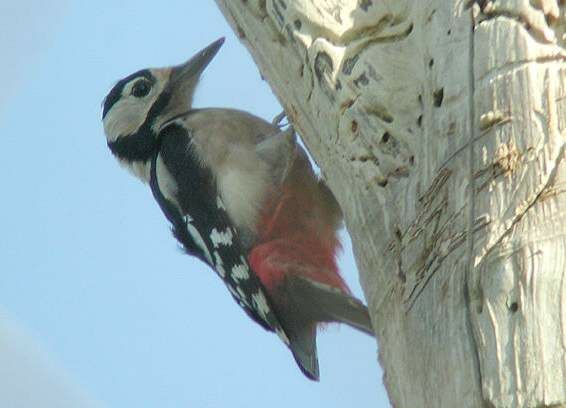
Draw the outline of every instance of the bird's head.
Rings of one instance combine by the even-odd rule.
[[[158,143],[157,136],[162,125],[170,119],[190,109],[194,92],[201,74],[213,58],[223,43],[225,38],[221,38],[197,53],[185,63],[177,66],[153,69],[144,69],[136,72],[122,79],[113,87],[104,100],[102,118],[108,145],[114,155],[121,161],[128,163],[139,162],[147,162],[155,152]]]

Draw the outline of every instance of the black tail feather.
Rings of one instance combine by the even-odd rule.
[[[319,381],[319,368],[317,356],[316,335],[316,325],[310,325],[294,331],[291,334],[290,339],[290,348],[297,363],[303,373],[310,379],[315,381]]]
[[[287,299],[292,307],[281,315],[286,317],[293,316],[292,322],[283,318],[282,323],[289,336],[290,342],[289,346],[299,367],[308,378],[315,381],[319,381],[319,368],[317,356],[316,336],[317,322],[335,322],[344,323],[373,337],[374,333],[367,308],[358,300],[350,295],[328,285],[322,284],[303,277],[294,276],[286,281]]]
[[[305,305],[308,301],[308,308],[311,309],[308,313],[312,314],[314,319],[318,321],[343,323],[374,337],[374,333],[367,307],[362,302],[350,295],[338,289],[325,284],[313,281],[307,278],[295,276],[290,283],[292,286],[291,292],[296,294],[297,298],[304,299]]]

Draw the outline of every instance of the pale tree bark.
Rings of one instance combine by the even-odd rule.
[[[566,171],[564,146],[566,139],[566,28],[564,0],[246,0],[215,0],[248,49],[313,156],[344,211],[378,341],[386,388],[394,407],[566,407]]]

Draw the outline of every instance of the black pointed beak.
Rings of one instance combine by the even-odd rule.
[[[193,81],[199,77],[215,56],[225,41],[223,36],[198,52],[185,63],[172,68],[170,83],[175,86],[176,85],[188,81]]]

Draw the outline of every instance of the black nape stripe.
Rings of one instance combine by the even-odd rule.
[[[102,118],[103,120],[108,112],[112,107],[120,98],[123,90],[127,83],[137,78],[145,78],[153,83],[155,82],[155,78],[148,69],[143,69],[132,74],[122,79],[114,86],[106,97],[103,104],[103,113]]]

